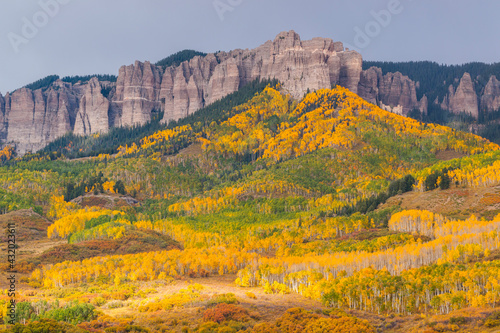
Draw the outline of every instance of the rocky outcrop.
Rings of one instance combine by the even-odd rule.
[[[486,112],[500,111],[500,81],[497,80],[496,76],[492,76],[488,82],[485,87],[483,94],[481,98],[481,109]]]
[[[41,148],[54,139],[70,131],[83,135],[106,132],[112,127],[143,124],[149,121],[156,112],[164,111],[163,123],[183,118],[237,90],[256,79],[279,79],[283,90],[296,98],[301,98],[306,92],[338,85],[346,87],[363,98],[387,110],[404,115],[415,109],[427,114],[428,101],[425,95],[418,101],[417,94],[418,84],[399,72],[383,74],[381,68],[373,67],[362,71],[362,56],[354,51],[345,50],[342,43],[326,38],[316,38],[304,41],[293,31],[279,33],[274,40],[269,40],[257,48],[210,54],[204,57],[198,56],[175,67],[162,68],[147,62],[136,62],[132,65],[120,67],[117,83],[100,82],[95,78],[85,83],[69,84],[58,80],[46,89],[33,91],[24,88],[0,98],[0,141],[16,144],[20,153]],[[467,112],[477,118],[479,110],[491,111],[500,109],[500,83],[495,76],[490,79],[479,100],[471,76],[466,74],[461,79],[456,89],[451,85],[446,97],[441,96],[433,102],[452,112]]]
[[[478,77],[474,82],[469,73],[465,73],[460,80],[454,81],[459,83],[456,90],[452,84],[448,88],[448,92],[441,101],[437,99],[433,102],[442,108],[456,114],[461,113],[465,113],[469,114],[475,118],[478,118],[480,111],[486,114],[490,112],[494,112],[500,110],[500,83],[496,76],[492,75],[485,86],[481,90],[479,95],[475,92],[480,90],[480,81]]]
[[[0,140],[5,141],[7,137],[7,133],[8,123],[6,115],[5,98],[0,93]]]
[[[327,88],[339,84],[357,92],[362,66],[362,56],[353,51],[345,51],[342,44],[326,38],[315,38],[309,41],[301,41],[300,36],[293,31],[280,33],[273,41],[267,42],[254,50],[235,50],[227,53],[223,52],[202,57],[196,57],[176,68],[167,68],[163,75],[160,96],[164,111],[164,121],[175,120],[188,115],[202,107],[210,104],[237,90],[246,84],[256,79],[278,79],[282,84],[283,90],[298,98],[302,97],[306,91]]]
[[[98,133],[105,133],[110,129],[108,113],[110,108],[110,102],[102,93],[102,87],[97,78],[92,78],[87,85],[85,93],[81,98],[74,128],[74,133],[80,135],[88,135]]]
[[[419,111],[425,114],[428,114],[428,108],[429,104],[428,99],[426,95],[423,95],[423,96],[419,102],[419,106],[418,107]]]
[[[382,106],[395,112],[404,114],[417,105],[414,83],[399,73],[382,76],[380,69],[372,69],[362,72],[362,56],[356,52],[345,50],[342,43],[326,38],[315,38],[304,42],[296,32],[289,31],[278,34],[274,40],[270,40],[253,50],[236,50],[194,58],[175,67],[163,68],[155,66],[148,62],[136,62],[132,65],[120,67],[117,83],[101,82],[94,78],[87,83],[73,85],[58,81],[45,91],[39,90],[20,89],[5,98],[0,98],[0,137],[4,141],[16,143],[20,152],[40,149],[52,140],[70,131],[82,135],[107,132],[110,127],[127,126],[147,123],[155,112],[164,111],[164,122],[180,119],[224,97],[256,79],[278,79],[282,84],[282,89],[296,98],[301,98],[306,92],[341,85]]]
[[[45,91],[40,90],[32,91],[30,89],[22,88],[5,97],[5,115],[8,124],[2,134],[7,142],[16,142],[18,151],[22,154],[28,151],[34,151],[42,148],[48,143],[65,134],[73,129],[78,102],[77,97],[69,84],[58,81]]]
[[[379,97],[379,84],[383,76],[380,68],[376,67],[372,67],[368,69],[361,72],[360,77],[360,81],[358,87],[358,94],[370,103],[377,104]]]
[[[479,112],[478,97],[474,88],[474,84],[471,77],[469,73],[465,73],[460,80],[460,82],[456,90],[451,84],[448,89],[448,94],[444,98],[440,105],[442,109],[447,110],[453,113],[465,113],[469,114],[475,118],[478,118]]]
[[[371,67],[361,73],[358,89],[358,93],[360,97],[389,111],[403,115],[407,115],[412,110],[417,109],[424,113],[427,113],[427,97],[425,96],[419,101],[416,94],[416,85],[414,81],[398,72],[394,73],[388,73],[384,76],[381,69],[377,67]]]
[[[153,110],[160,111],[160,102],[159,98],[161,85],[161,69],[148,62],[143,63],[136,61],[135,65],[125,66],[120,68],[118,78],[116,84],[116,90],[111,103],[112,121],[111,125],[116,127],[121,126],[130,126],[136,124],[143,124],[151,120]]]

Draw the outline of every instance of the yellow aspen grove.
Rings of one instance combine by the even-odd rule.
[[[105,215],[115,216],[116,215],[122,215],[123,213],[119,211],[103,210],[96,208],[90,209],[81,209],[73,212],[55,221],[48,229],[47,234],[49,238],[64,238],[73,233],[78,232],[83,230],[85,226],[85,222],[98,217]]]
[[[391,216],[388,224],[390,230],[404,232],[414,233],[434,238],[435,234],[435,228],[439,227],[448,221],[445,217],[428,211],[414,210],[405,210]]]

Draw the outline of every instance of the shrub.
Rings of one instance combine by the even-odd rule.
[[[254,326],[253,329],[252,333],[276,333],[280,332],[276,326],[272,324],[268,323],[261,323]]]
[[[200,277],[205,278],[209,277],[209,272],[202,268],[203,269],[200,269],[199,273]]]
[[[229,304],[239,304],[239,301],[238,301],[233,293],[229,293],[225,294],[217,295],[216,296],[208,301],[207,306],[208,307],[213,307],[217,305],[222,303]]]
[[[197,283],[193,284],[191,284],[188,286],[188,290],[193,292],[196,291],[200,291],[204,289],[204,286]]]
[[[120,300],[113,300],[106,304],[104,307],[110,309],[122,308],[124,305],[122,301]]]
[[[205,321],[209,322],[210,321],[214,322],[219,323],[230,320],[239,321],[244,321],[248,320],[249,316],[248,311],[240,306],[232,304],[220,303],[213,308],[209,308],[205,310],[203,317]]]
[[[485,326],[489,328],[495,327],[500,325],[500,320],[496,319],[487,319],[485,322],[484,326]]]
[[[33,206],[33,211],[38,214],[41,215],[43,215],[43,207],[41,206],[35,206],[34,208]]]
[[[218,327],[217,323],[216,323],[212,321],[207,321],[209,322],[203,323],[198,327],[197,332],[200,333],[210,333],[214,332],[217,328]],[[187,333],[187,330],[186,331]]]
[[[459,317],[451,317],[450,320],[450,324],[454,324],[461,325],[465,324],[467,321],[467,319],[465,317],[461,316]]]
[[[305,327],[309,322],[317,320],[320,316],[312,313],[304,309],[300,308],[291,308],[293,309],[288,309],[276,323],[276,326],[283,332],[296,332],[305,331]]]
[[[375,330],[366,320],[362,320],[351,316],[343,316],[342,312],[336,310],[335,315],[340,315],[340,317],[332,318],[334,317],[326,318],[300,308],[294,308],[286,311],[286,313],[275,323],[280,332],[306,332],[310,333],[323,332],[339,333],[344,332],[362,333],[369,332],[375,332]],[[277,332],[271,327],[266,330],[260,330],[257,332]]]
[[[273,284],[269,284],[269,282],[266,282],[264,286],[264,290],[266,294],[289,294],[290,292],[289,288],[285,285],[277,282],[278,281],[274,281]]]
[[[98,296],[100,297],[97,297],[93,299],[92,298],[91,304],[95,306],[99,307],[105,304],[106,302],[106,300],[102,297]]]
[[[256,295],[255,294],[250,292],[246,292],[246,296],[252,299],[257,299]]]
[[[141,332],[148,333],[151,331],[149,329],[136,325],[127,325],[125,329],[125,332],[130,333],[137,333]]]

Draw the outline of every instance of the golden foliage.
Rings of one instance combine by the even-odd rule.
[[[48,229],[47,233],[49,238],[67,238],[70,234],[84,230],[86,222],[94,218],[97,218],[104,215],[109,215],[114,216],[124,214],[119,211],[105,210],[101,210],[97,208],[92,208],[88,209],[81,209],[77,210],[65,215],[54,222]]]

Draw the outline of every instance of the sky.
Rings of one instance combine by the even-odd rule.
[[[0,92],[4,94],[49,75],[55,74],[62,76],[97,74],[117,74],[120,66],[131,64],[136,60],[155,62],[182,49],[193,49],[206,52],[227,51],[238,48],[254,48],[275,37],[281,31],[295,30],[303,40],[318,37],[330,38],[360,52],[364,59],[394,61],[428,60],[449,64],[459,64],[473,61],[500,62],[500,0],[261,0],[0,0]]]

